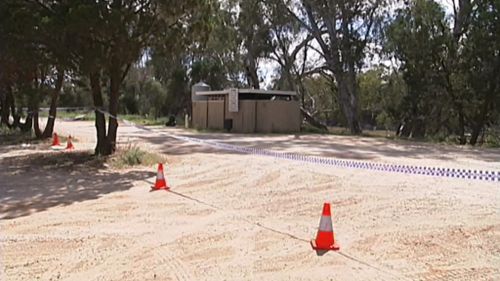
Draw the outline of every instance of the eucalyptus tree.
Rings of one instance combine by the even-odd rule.
[[[71,33],[75,35],[73,43],[75,58],[78,72],[89,77],[94,104],[96,117],[97,144],[95,154],[107,155],[112,154],[116,148],[118,122],[117,118],[119,106],[120,87],[130,68],[131,64],[141,59],[146,49],[157,43],[169,33],[176,32],[180,34],[192,31],[203,21],[203,17],[196,18],[204,5],[211,1],[181,0],[164,1],[136,0],[115,0],[91,2],[82,0],[67,1],[69,6],[67,26]],[[102,84],[108,85],[108,108],[104,109],[104,100],[102,94]],[[179,42],[174,40],[160,42],[165,45],[174,46]],[[107,130],[104,111],[109,113]]]
[[[299,92],[302,98],[302,106],[305,105],[305,94],[303,82],[304,75],[311,70],[310,61],[308,58],[308,52],[310,49],[310,44],[313,38],[306,30],[287,13],[282,12],[287,9],[282,2],[278,0],[265,0],[266,9],[265,18],[269,23],[272,41],[272,50],[268,58],[278,63],[280,78],[278,82],[278,88],[282,88]]]
[[[450,109],[451,100],[446,93],[447,86],[445,77],[451,77],[444,66],[447,60],[448,51],[451,35],[447,27],[450,23],[446,20],[443,8],[434,1],[418,0],[397,11],[397,16],[388,29],[387,33],[388,41],[385,48],[400,62],[399,70],[403,73],[403,77],[407,86],[407,91],[404,95],[400,110],[403,114],[404,126],[401,135],[407,137],[423,137],[429,134],[438,132],[444,123],[451,122],[454,114]]]
[[[276,62],[279,66],[277,70],[279,76],[274,86],[275,88],[296,91],[300,98],[302,114],[310,124],[326,131],[327,127],[319,121],[316,117],[320,112],[317,100],[322,99],[315,93],[310,93],[304,82],[306,78],[313,75],[321,72],[321,67],[316,67],[315,60],[310,57],[311,50],[311,42],[314,38],[307,30],[288,13],[284,13],[287,7],[281,0],[264,0],[265,7],[264,20],[269,23],[271,38],[271,51],[268,56],[272,61]],[[311,81],[320,81],[312,79]]]
[[[262,0],[240,0],[238,4],[239,12],[237,23],[237,30],[241,40],[245,71],[248,85],[253,88],[258,89],[260,88],[260,79],[258,75],[259,59],[264,58],[272,51],[270,28],[269,23],[265,21],[264,15],[265,9],[264,4]]]
[[[367,46],[375,40],[374,30],[382,21],[384,13],[390,1],[386,0],[375,0],[371,1],[357,0],[338,0],[334,1],[320,0],[284,0],[288,11],[314,38],[318,46],[317,50],[324,60],[323,67],[335,81],[338,89],[339,100],[349,128],[352,134],[361,134],[361,128],[358,115],[358,93],[357,76],[362,67],[366,56]]]
[[[54,2],[39,0],[14,1],[6,0],[0,4],[1,15],[0,23],[2,42],[0,60],[3,70],[1,75],[2,89],[5,94],[5,101],[2,110],[3,123],[8,123],[9,115],[14,117],[14,125],[30,131],[33,123],[35,133],[38,138],[46,138],[51,136],[53,131],[58,97],[63,84],[64,70],[67,66],[69,51],[68,53],[64,39],[67,35],[64,31],[64,22],[58,21],[60,11],[52,9],[59,6]],[[43,131],[39,128],[38,117],[39,104],[46,98],[50,99],[50,105],[49,118]],[[20,109],[23,105],[29,107],[25,125],[20,123],[20,112],[15,110],[15,100]]]
[[[50,1],[39,0],[37,1],[32,1],[31,4],[34,10],[38,10],[39,16],[39,21],[37,24],[37,32],[32,40],[37,44],[43,47],[43,50],[48,62],[47,86],[44,90],[44,95],[49,96],[50,100],[49,105],[49,112],[47,122],[43,131],[39,128],[38,111],[37,107],[34,113],[34,127],[35,135],[39,138],[48,138],[52,136],[57,115],[57,109],[59,98],[64,82],[65,74],[73,68],[71,51],[68,47],[71,34],[68,34],[64,15],[67,7],[56,2]]]
[[[11,113],[11,109],[14,105],[11,85],[14,78],[13,75],[15,71],[15,63],[12,54],[12,46],[10,38],[12,33],[9,31],[14,23],[14,20],[11,14],[10,6],[12,5],[12,1],[1,1],[0,4],[0,107],[1,111],[0,126],[7,126],[12,127],[9,121],[9,117]],[[14,107],[13,111],[15,111]]]
[[[406,136],[442,136],[457,135],[459,144],[467,143],[466,131],[470,132],[469,144],[476,145],[479,137],[486,127],[499,122],[498,117],[500,55],[498,51],[500,48],[499,1],[475,1],[469,0],[453,1],[453,12],[449,14],[435,1],[418,0],[408,4],[397,11],[395,20],[388,27],[386,48],[400,63],[399,69],[403,74],[407,89],[399,109],[406,124],[402,134]]]
[[[1,16],[0,23],[2,42],[1,47],[0,62],[2,65],[2,71],[1,76],[4,101],[2,103],[2,122],[10,125],[8,120],[11,113],[14,118],[14,122],[13,126],[20,127],[24,130],[31,130],[33,113],[36,111],[43,91],[48,83],[47,79],[50,66],[50,60],[48,57],[43,45],[37,40],[39,33],[39,25],[41,18],[40,11],[32,4],[23,2],[6,0],[0,6],[0,12]],[[15,100],[18,100],[17,106],[21,107],[19,101],[23,101],[28,108],[28,116],[25,124],[20,124],[18,114],[15,109]]]
[[[470,27],[464,30],[463,49],[462,57],[463,59],[463,64],[460,69],[466,81],[466,111],[468,116],[471,133],[470,144],[475,146],[482,131],[489,125],[500,125],[500,44],[500,0],[494,0],[492,1],[470,1],[470,8],[466,4],[466,9],[471,13],[465,18]]]
[[[211,27],[208,31],[208,36],[207,40],[200,43],[196,39],[191,49],[193,63],[191,66],[190,78],[192,83],[196,83],[200,81],[204,81],[214,89],[221,89],[229,87],[241,87],[248,82],[245,76],[245,63],[244,54],[241,50],[241,40],[238,28],[238,13],[234,8],[234,4],[219,1],[212,11],[212,17],[209,21]]]

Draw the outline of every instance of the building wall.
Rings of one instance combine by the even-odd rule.
[[[226,119],[233,119],[233,125],[232,132],[239,133],[251,133],[255,132],[256,122],[256,102],[251,100],[240,100],[239,103],[239,112],[235,113],[228,111],[228,107],[226,105]]]
[[[224,101],[220,100],[214,101],[201,101],[193,102],[193,125],[195,128],[224,129],[224,119],[232,119],[232,128],[231,132],[240,133],[252,133],[256,132],[261,133],[281,133],[300,132],[301,115],[298,101],[290,101],[250,100],[239,100],[239,112],[235,113],[228,111],[227,99]]]
[[[207,116],[208,120],[208,129],[223,129],[224,127],[224,117],[225,111],[224,106],[225,108],[224,101],[222,100],[209,100],[208,103],[208,112]]]
[[[264,100],[256,101],[257,105],[256,126],[256,131],[262,133],[281,133],[298,132],[300,131],[301,115],[298,101],[284,101],[278,100],[274,101]]]
[[[208,102],[204,101],[196,101],[192,103],[192,126],[195,128],[199,129],[203,129],[207,127],[207,114]]]

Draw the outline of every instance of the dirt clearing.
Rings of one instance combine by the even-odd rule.
[[[117,171],[101,166],[84,152],[93,148],[95,130],[91,122],[57,122],[57,133],[75,135],[79,141],[71,155],[50,151],[45,143],[27,147],[18,146],[0,147],[0,214],[1,280],[398,280],[500,280],[500,183],[338,168],[221,151],[165,137],[161,132],[216,140],[233,144],[314,155],[379,162],[494,170],[500,170],[500,151],[491,149],[475,149],[425,144],[399,143],[378,139],[306,135],[282,135],[260,136],[216,134],[197,134],[173,129],[156,129],[147,131],[121,124],[119,135],[121,144],[133,143],[167,155],[166,175],[173,192],[148,192],[154,180],[155,167]],[[307,242],[316,234],[323,202],[332,202],[334,230],[342,250],[318,256]]]

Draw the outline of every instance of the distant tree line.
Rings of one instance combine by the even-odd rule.
[[[57,117],[57,106],[91,106],[101,110],[95,110],[97,139],[96,154],[111,154],[116,148],[116,135],[118,124],[114,118],[107,117],[101,112],[138,114],[156,117],[179,114],[190,110],[190,88],[195,82],[204,81],[214,89],[233,87],[267,88],[297,91],[303,112],[314,119],[316,125],[344,126],[353,134],[361,134],[363,129],[381,128],[395,131],[400,137],[452,139],[458,143],[475,145],[500,124],[500,0],[485,1],[457,0],[452,7],[444,7],[438,1],[342,0],[119,0],[97,1],[73,0],[2,0],[0,4],[0,125],[34,131],[38,138],[47,138],[52,134],[55,118],[50,118],[45,128],[40,128],[38,110],[42,106],[50,107],[49,117]]]

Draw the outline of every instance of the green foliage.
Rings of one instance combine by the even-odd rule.
[[[116,162],[117,165],[122,164],[126,166],[134,166],[142,164],[142,160],[146,154],[146,152],[141,150],[137,147],[130,147],[123,152],[118,155],[117,164]]]
[[[0,144],[3,145],[15,145],[25,143],[30,143],[34,141],[35,141],[31,131],[27,132],[22,131],[18,128],[9,128],[5,126],[0,126]]]
[[[402,62],[401,69],[405,81],[407,85],[407,92],[403,97],[402,107],[400,110],[404,112],[402,118],[412,127],[408,133],[416,136],[424,136],[428,130],[432,130],[430,120],[436,120],[440,118],[444,104],[450,104],[442,79],[445,74],[441,63],[447,52],[446,47],[450,39],[450,32],[444,27],[450,24],[445,19],[445,14],[441,7],[435,2],[418,0],[398,12],[396,19],[388,29],[388,36],[389,40],[387,46],[388,50],[393,51],[396,58]],[[430,100],[435,101],[429,104]]]
[[[496,148],[500,148],[500,128],[488,128],[490,129],[486,130],[484,138],[482,141],[486,147]]]
[[[394,127],[395,120],[391,118],[387,112],[383,111],[376,115],[375,121],[377,125],[377,127],[387,129],[385,130],[393,129]]]
[[[190,78],[192,82],[198,81],[202,81],[209,85],[214,89],[223,89],[231,85],[230,84],[226,76],[226,73],[222,64],[216,60],[208,58],[205,58],[202,60],[194,62],[191,69]]]
[[[130,145],[123,148],[124,149],[119,149],[116,155],[110,161],[111,166],[115,168],[119,169],[136,166],[149,166],[160,163],[164,163],[166,160],[163,156],[145,151],[139,147],[134,145]]]
[[[39,107],[51,105],[58,74],[65,72],[65,82],[59,100],[62,106],[92,106],[105,107],[114,114],[130,114],[142,124],[162,124],[168,115],[182,115],[190,109],[190,87],[203,80],[215,90],[231,87],[261,87],[263,70],[268,71],[270,59],[276,66],[271,88],[297,91],[303,108],[315,118],[331,126],[345,125],[353,133],[360,133],[361,128],[394,130],[404,137],[475,143],[497,141],[490,131],[499,125],[500,91],[500,1],[452,1],[455,5],[454,14],[449,14],[437,1],[417,0],[400,3],[395,11],[387,0],[367,1],[326,1],[238,0],[201,0],[43,1],[2,0],[0,4],[0,100],[2,123],[8,123],[9,116],[18,117],[23,106],[33,112]],[[110,126],[98,118],[99,128],[105,132],[99,135],[101,145],[115,143],[116,138],[114,120],[108,119]],[[381,54],[382,65],[392,62],[392,67],[373,66],[373,58]],[[32,128],[28,114],[25,129]],[[383,26],[384,39],[379,32]]]
[[[383,128],[387,130],[392,130],[396,128],[402,117],[402,113],[401,109],[403,100],[406,92],[406,86],[401,76],[397,73],[391,72],[384,68],[380,67],[368,71],[359,75],[359,87],[361,114],[363,123],[368,124],[372,127]]]
[[[133,122],[136,124],[148,126],[162,125],[163,126],[168,121],[168,117],[156,118],[150,117],[152,116],[136,115],[121,115],[121,117],[125,120]]]
[[[357,76],[364,65],[365,51],[369,44],[377,40],[375,28],[381,24],[384,9],[388,6],[390,1],[381,0],[375,1],[363,1],[359,0],[347,1],[333,1],[327,3],[323,1],[287,1],[287,10],[308,32],[315,40],[318,46],[315,50],[324,60],[320,68],[324,75],[328,75],[336,85],[339,96],[338,100],[350,131],[354,134],[361,134],[361,128],[358,116],[359,107],[358,98]]]
[[[337,89],[331,80],[323,76],[317,76],[315,77],[305,78],[303,82],[306,96],[308,97],[305,102],[304,107],[310,109],[311,114],[316,118],[326,123],[331,126],[335,126],[339,124],[345,124],[345,120],[341,111],[338,101]]]
[[[302,124],[301,129],[301,133],[312,134],[327,134],[328,132],[319,128],[313,126],[309,124],[305,123],[306,124]]]
[[[214,10],[212,19],[213,27],[210,32],[206,44],[201,48],[196,48],[190,75],[192,83],[203,81],[207,82],[213,89],[218,90],[230,87],[238,87],[242,85],[241,75],[244,71],[243,55],[240,50],[241,40],[237,28],[237,18],[235,12],[231,10],[234,4],[230,3],[225,7],[221,2],[221,6]]]
[[[164,108],[166,101],[167,97],[167,93],[165,89],[162,84],[158,81],[154,80],[147,80],[144,85],[144,93],[140,96],[141,98],[139,101],[139,112],[142,112],[144,114],[148,114],[156,118],[160,117],[162,115],[166,114]]]
[[[238,4],[240,11],[237,23],[237,28],[240,40],[241,40],[244,59],[244,63],[248,86],[256,89],[260,88],[260,79],[258,76],[258,66],[259,58],[266,57],[272,50],[271,36],[268,23],[264,19],[264,6],[261,0],[241,0]]]
[[[88,80],[84,78],[80,79],[74,79],[65,84],[62,89],[61,93],[59,97],[59,104],[63,107],[92,107],[93,105],[91,91],[88,84]],[[41,106],[46,107],[50,105],[48,101],[40,103]]]
[[[388,40],[386,44],[386,50],[401,62],[400,70],[406,85],[406,90],[399,108],[401,121],[406,125],[401,134],[405,136],[421,137],[429,136],[441,139],[458,134],[460,143],[465,144],[467,131],[471,133],[470,144],[476,144],[481,133],[486,127],[498,122],[498,101],[500,61],[500,29],[498,19],[500,1],[461,1],[455,8],[457,13],[452,21],[445,13],[442,7],[434,1],[417,0],[399,10],[395,19],[387,29]]]

